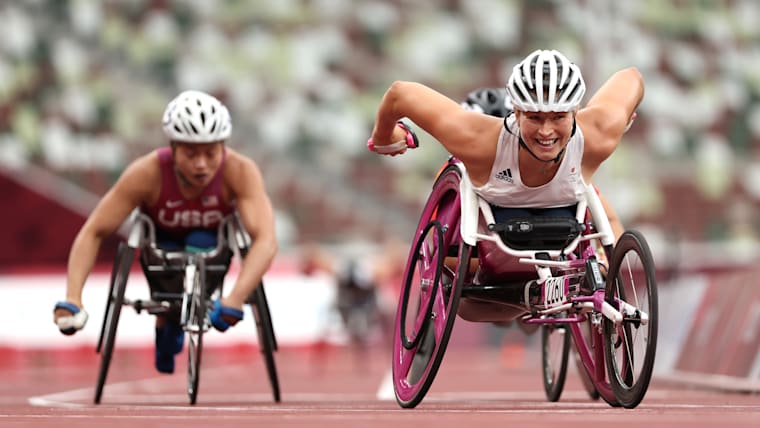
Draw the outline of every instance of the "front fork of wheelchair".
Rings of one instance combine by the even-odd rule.
[[[590,288],[593,293],[595,293],[599,290],[604,290],[606,286],[606,281],[600,269],[600,264],[595,257],[591,257],[586,262],[586,274],[584,279],[588,288]],[[600,312],[595,311],[590,314],[590,321],[593,329],[597,329],[599,335],[603,334],[603,327],[602,320],[604,315]]]
[[[191,255],[188,259],[184,272],[184,279],[183,286],[184,288],[181,307],[181,312],[180,323],[186,330],[189,327],[205,328],[205,325],[193,326],[193,320],[190,319],[192,311],[191,307],[194,303],[195,295],[199,290],[195,290],[198,274],[199,276],[198,265],[194,256]]]

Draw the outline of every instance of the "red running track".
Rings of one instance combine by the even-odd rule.
[[[570,372],[563,396],[558,403],[547,402],[543,394],[538,352],[519,347],[499,349],[457,347],[449,350],[434,384],[424,401],[416,409],[402,409],[393,401],[378,399],[378,392],[390,392],[381,386],[389,365],[390,353],[385,349],[373,349],[359,355],[346,348],[282,349],[276,354],[283,402],[274,404],[262,361],[257,350],[250,348],[205,348],[198,403],[190,407],[185,390],[185,353],[179,356],[177,371],[174,375],[160,375],[153,370],[151,349],[127,350],[117,348],[101,405],[91,404],[99,357],[90,349],[71,351],[36,351],[0,350],[0,427],[154,427],[205,428],[212,425],[222,428],[249,427],[332,427],[391,428],[412,427],[463,428],[544,426],[623,427],[760,427],[760,396],[726,393],[702,389],[693,389],[655,379],[644,402],[634,410],[612,408],[602,401],[591,401],[582,388],[574,371]]]

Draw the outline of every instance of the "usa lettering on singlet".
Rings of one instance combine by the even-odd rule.
[[[503,207],[526,208],[549,208],[569,206],[574,204],[581,200],[585,187],[581,171],[581,164],[583,156],[584,140],[580,127],[576,127],[576,130],[567,145],[558,170],[552,180],[543,185],[535,187],[529,187],[522,182],[518,164],[519,138],[519,132],[514,115],[509,115],[506,120],[506,127],[502,129],[497,146],[496,157],[487,183],[479,187],[474,187],[475,192],[485,200],[492,204]]]
[[[175,173],[171,148],[165,147],[158,150],[161,173],[161,192],[157,203],[151,207],[144,206],[140,208],[155,222],[157,228],[176,237],[181,238],[191,231],[201,229],[216,230],[223,218],[234,211],[234,205],[225,203],[222,196],[223,160],[218,171],[204,190],[197,198],[187,199],[181,194],[178,181]]]

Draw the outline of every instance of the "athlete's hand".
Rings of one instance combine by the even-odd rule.
[[[62,334],[67,335],[72,335],[84,327],[88,319],[88,315],[86,311],[75,304],[64,301],[58,301],[54,308],[54,322],[58,327]]]
[[[226,331],[229,327],[233,326],[243,319],[244,313],[242,309],[222,305],[221,301],[217,300],[213,302],[208,315],[209,320],[213,327],[222,332]]]
[[[367,146],[369,150],[379,154],[395,156],[396,155],[405,153],[408,148],[417,148],[419,145],[418,139],[411,127],[403,122],[399,121],[395,127],[401,129],[404,133],[404,137],[399,139],[393,143],[385,145],[375,145],[372,138],[368,139]]]

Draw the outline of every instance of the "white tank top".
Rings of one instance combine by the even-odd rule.
[[[521,179],[518,159],[519,141],[515,115],[509,115],[505,122],[506,126],[500,133],[495,160],[487,183],[479,187],[474,187],[474,191],[489,203],[503,207],[526,208],[549,208],[573,205],[582,199],[585,186],[582,175],[581,166],[583,155],[584,141],[581,129],[577,127],[567,146],[558,170],[552,180],[543,185],[535,187],[526,186]]]

